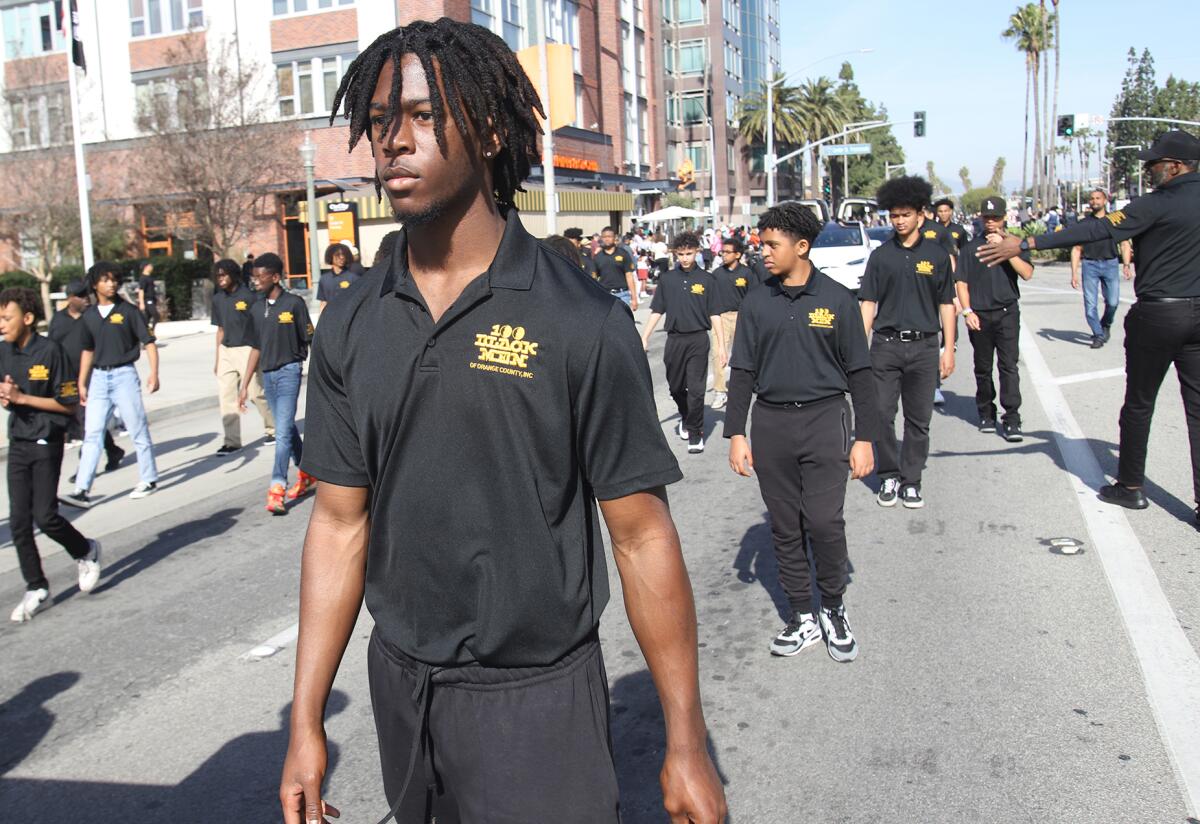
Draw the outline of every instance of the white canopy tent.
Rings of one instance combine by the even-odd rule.
[[[638,220],[648,222],[653,222],[666,221],[690,218],[705,218],[709,216],[708,213],[679,206],[670,206],[659,210],[645,214],[639,217]]]

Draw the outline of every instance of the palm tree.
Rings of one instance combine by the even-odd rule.
[[[988,189],[995,193],[1000,193],[1003,185],[1003,178],[1006,166],[1006,159],[1002,156],[998,157],[993,167],[992,174],[989,180]]]
[[[1060,0],[1051,0],[1053,7],[1051,17],[1053,21],[1053,44],[1055,55],[1053,112],[1050,122],[1051,126],[1050,137],[1051,178],[1057,180],[1055,140],[1057,129],[1059,89],[1060,82],[1061,44],[1061,29],[1058,8]]]
[[[772,93],[772,106],[774,110],[774,135],[777,154],[787,154],[787,147],[801,145],[804,141],[805,131],[799,108],[799,91],[796,87],[780,83]],[[762,91],[743,97],[735,114],[738,124],[738,132],[748,146],[765,144],[767,118],[766,107],[766,81],[764,81]],[[774,79],[777,83],[784,76],[778,72]]]
[[[839,133],[853,115],[845,97],[838,95],[832,81],[825,77],[814,80],[807,80],[797,90],[797,111],[803,125],[804,142],[812,142]],[[819,170],[820,158],[819,147],[814,147],[811,151],[813,179],[810,197],[816,197],[819,189]]]
[[[970,177],[970,172],[968,167],[962,166],[958,172],[964,191],[969,190],[973,188]]]
[[[1009,26],[1002,34],[1002,38],[1015,41],[1015,47],[1025,55],[1027,78],[1025,157],[1023,161],[1022,198],[1026,190],[1026,172],[1029,150],[1028,141],[1029,92],[1031,88],[1034,114],[1033,185],[1035,200],[1041,194],[1042,120],[1039,87],[1041,53],[1045,51],[1045,17],[1042,9],[1036,3],[1027,3],[1016,10],[1009,18]]]

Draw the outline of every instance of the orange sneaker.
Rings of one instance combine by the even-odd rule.
[[[286,508],[284,504],[284,498],[285,492],[282,484],[274,484],[269,489],[267,497],[266,509],[274,515],[281,515],[286,513]]]
[[[298,481],[287,491],[286,496],[288,500],[295,500],[303,495],[317,484],[317,480],[312,476],[302,471],[298,471]]]

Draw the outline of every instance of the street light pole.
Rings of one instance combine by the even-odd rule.
[[[299,149],[306,175],[307,210],[309,241],[309,258],[308,275],[310,287],[317,293],[319,272],[318,208],[315,190],[315,165],[316,147],[311,138],[311,131],[305,131],[305,140]]]

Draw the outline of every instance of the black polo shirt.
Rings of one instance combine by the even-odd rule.
[[[977,258],[976,251],[987,242],[986,237],[979,237],[969,242],[960,254],[954,276],[955,282],[964,282],[968,285],[970,306],[973,310],[984,311],[1014,306],[1020,298],[1019,276],[1009,260],[992,268],[987,266]],[[1031,264],[1030,252],[1022,252],[1019,256],[1021,260]]]
[[[968,241],[968,234],[965,227],[952,221],[950,224],[943,224],[935,220],[944,230],[949,236],[952,246],[951,253],[957,255]]]
[[[1084,221],[1057,232],[1035,237],[1036,248],[1063,248],[1106,238],[1116,241],[1132,240],[1137,269],[1133,288],[1138,297],[1200,297],[1200,215],[1200,173],[1189,173],[1174,178],[1152,192],[1136,199],[1123,209],[1110,213],[1100,221]]]
[[[757,271],[748,265],[739,262],[732,270],[723,265],[716,267],[711,273],[714,279],[719,313],[738,311],[747,292],[762,282]]]
[[[1087,260],[1108,261],[1118,257],[1118,243],[1106,233],[1102,239],[1082,244],[1082,257]],[[1097,218],[1093,215],[1087,215],[1081,222],[1103,220],[1103,218]]]
[[[23,393],[42,398],[53,398],[63,405],[76,405],[79,401],[76,374],[72,373],[62,348],[54,341],[34,333],[24,348],[0,340],[0,375],[9,375]],[[61,442],[71,415],[44,411],[22,404],[9,406],[8,437],[10,441],[36,441]]]
[[[313,328],[305,301],[297,295],[286,290],[281,290],[277,298],[271,302],[261,295],[259,301],[251,306],[251,316],[254,328],[254,341],[251,345],[260,351],[259,367],[264,371],[273,371],[295,362],[303,362],[308,356],[309,344],[313,335]]]
[[[596,278],[605,289],[612,291],[629,290],[626,275],[635,272],[636,259],[629,249],[617,244],[610,253],[602,248],[598,249],[593,258],[593,262],[596,268]]]
[[[256,331],[253,324],[253,308],[262,296],[243,284],[239,284],[231,293],[219,289],[213,296],[211,324],[223,330],[222,345],[228,347],[254,346],[257,342]]]
[[[778,277],[773,277],[747,295],[741,306],[730,363],[731,368],[753,372],[755,376],[754,394],[768,403],[805,403],[849,392],[848,373],[870,367],[870,356],[857,300],[848,289],[815,268],[801,289],[784,288]]]
[[[919,230],[922,239],[935,241],[941,245],[949,255],[955,255],[958,250],[950,230],[935,219],[925,219]]]
[[[361,276],[360,272],[348,269],[335,276],[331,271],[322,273],[318,285],[318,300],[328,302],[334,299],[339,295]]]
[[[140,356],[141,346],[155,343],[155,338],[148,328],[145,317],[136,306],[117,295],[107,316],[101,314],[99,305],[91,305],[84,313],[81,319],[83,326],[82,338],[83,350],[94,352],[93,367],[108,369],[134,363]]]
[[[73,379],[78,377],[83,347],[83,331],[82,314],[79,318],[72,317],[68,311],[62,309],[52,317],[48,327],[47,334],[49,338],[60,345],[67,360],[70,375]]]
[[[582,268],[585,273],[594,280],[598,280],[599,276],[597,268],[595,263],[586,245],[579,250],[582,260]]]
[[[858,294],[858,300],[876,302],[877,314],[873,327],[875,331],[918,331],[931,334],[941,330],[940,305],[954,303],[954,289],[949,255],[940,243],[921,234],[912,248],[904,248],[897,234],[874,250],[869,257]]]
[[[370,488],[371,522],[366,577],[366,603],[382,636],[410,656],[433,665],[533,666],[556,662],[594,631],[609,595],[597,499],[615,499],[677,481],[682,476],[659,426],[648,365],[629,309],[561,257],[539,246],[511,208],[496,258],[435,323],[407,268],[406,233],[395,244],[390,267],[381,267],[330,308],[317,331],[310,368],[303,469],[324,482]]]
[[[696,266],[684,272],[678,265],[661,276],[651,302],[651,312],[666,316],[664,327],[668,334],[683,334],[711,330],[711,316],[720,314],[714,275]]]
[[[142,299],[146,303],[156,303],[157,299],[157,285],[154,276],[141,276],[138,281],[138,287],[143,293]]]

